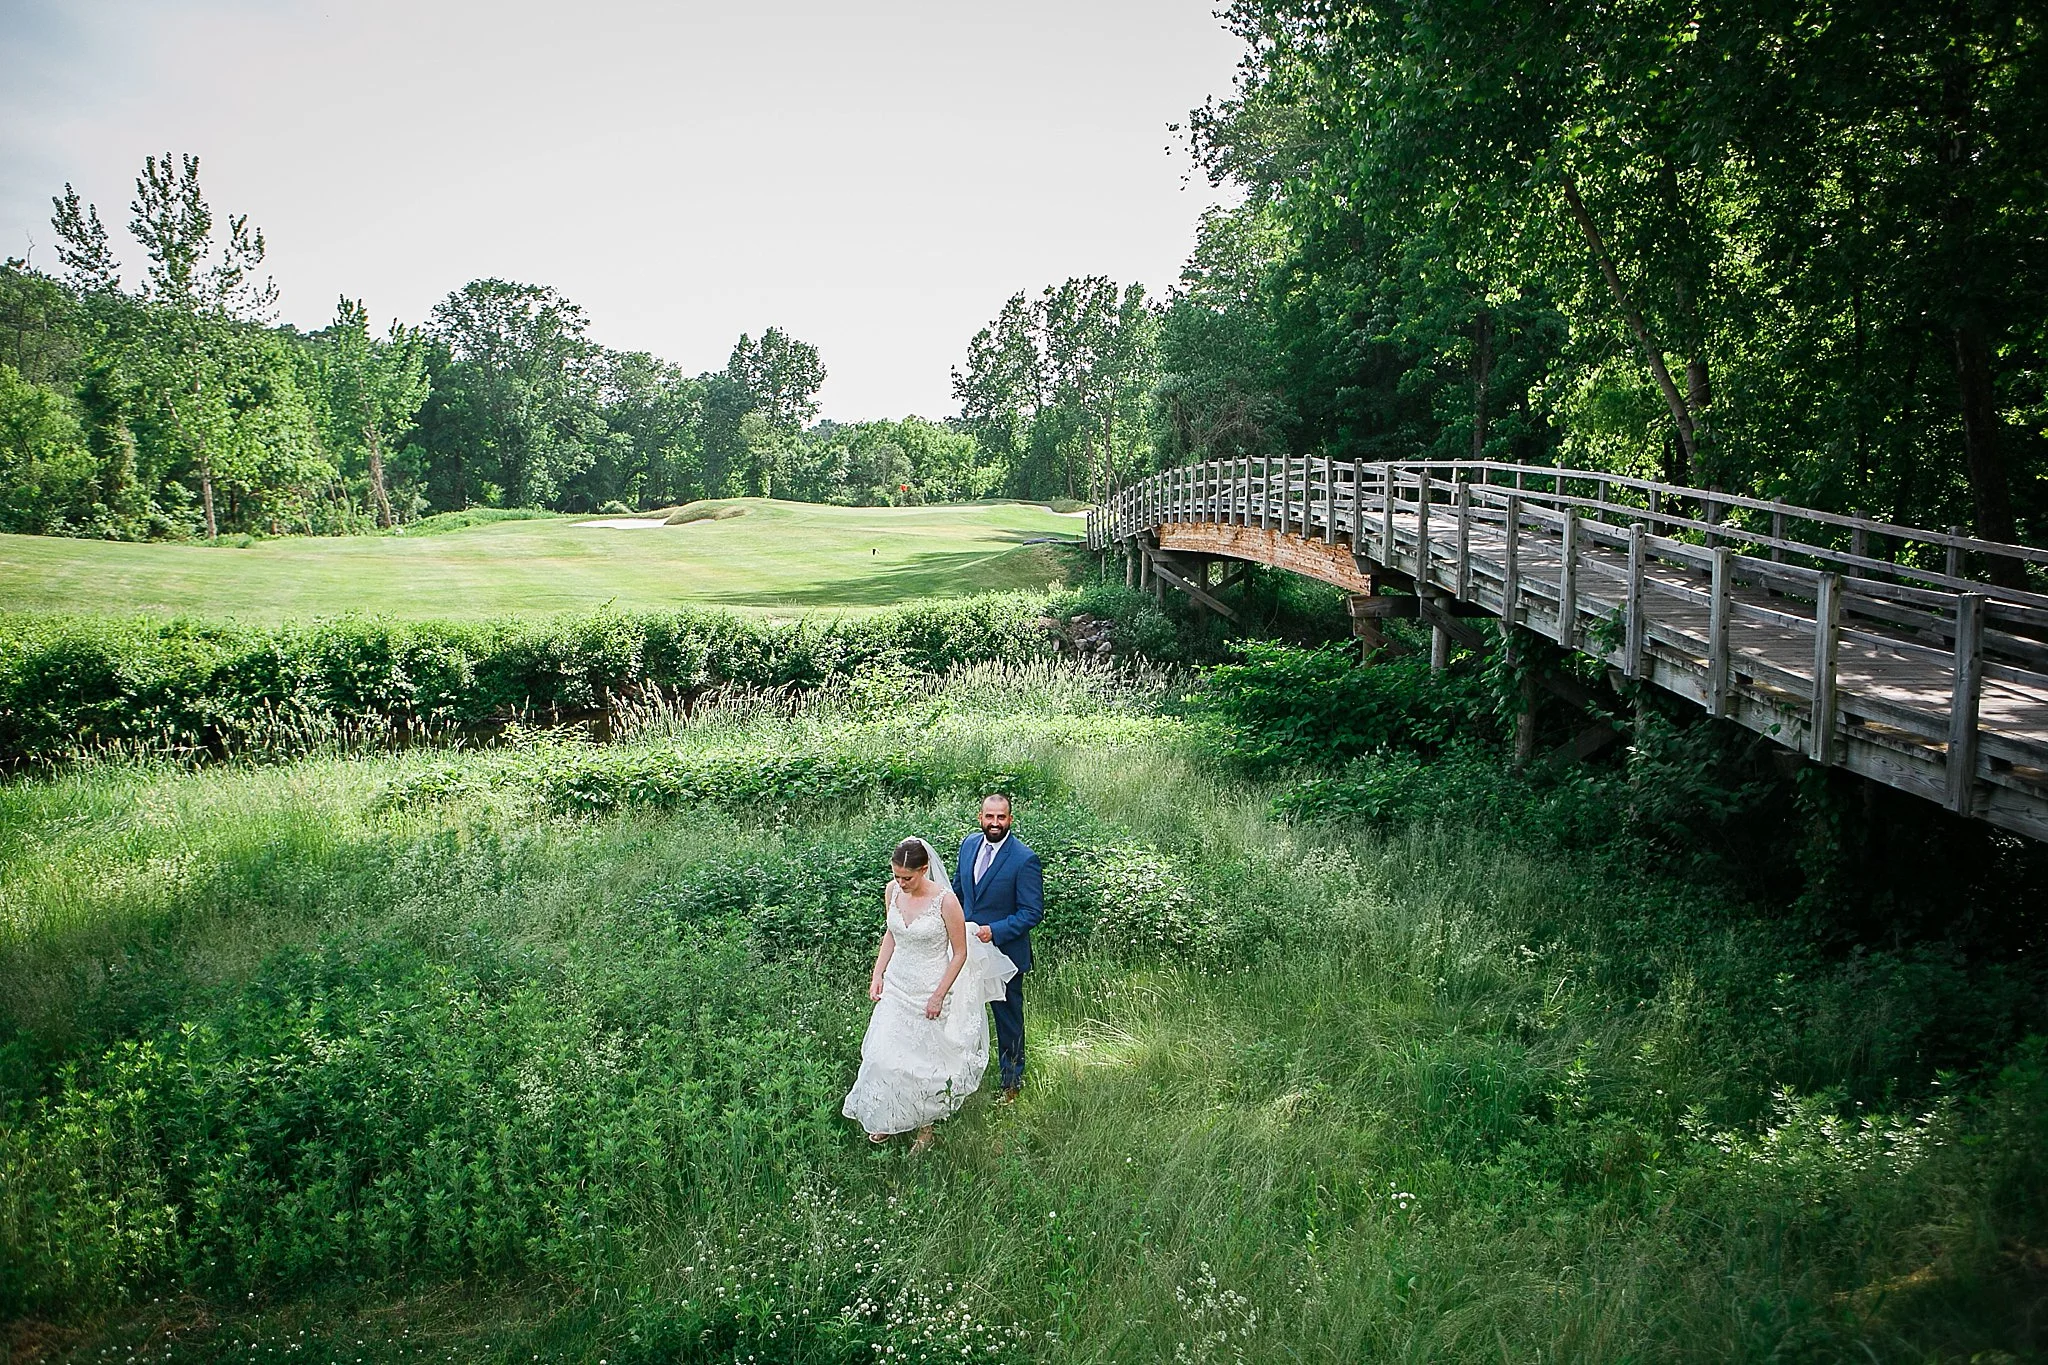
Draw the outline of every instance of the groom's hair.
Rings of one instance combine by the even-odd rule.
[[[930,860],[924,843],[916,838],[909,838],[899,843],[892,856],[892,865],[909,871],[928,868]]]
[[[997,791],[988,793],[982,798],[981,805],[985,805],[989,800],[998,800],[1002,802],[1007,810],[1013,810],[1013,800],[1006,792]]]

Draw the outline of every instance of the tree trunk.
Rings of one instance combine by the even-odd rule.
[[[1715,457],[1712,427],[1705,419],[1712,395],[1707,360],[1696,356],[1687,362],[1687,407],[1694,421],[1692,458],[1687,477],[1710,488],[1722,488],[1726,472],[1720,468]]]
[[[395,522],[386,489],[380,435],[376,427],[372,425],[365,428],[366,450],[373,494],[377,504],[380,528],[390,529]]]
[[[209,456],[203,439],[192,443],[196,454],[201,482],[201,491],[206,539],[217,539],[218,531]],[[193,392],[196,405],[203,400],[203,381],[195,377]],[[190,432],[172,404],[173,416],[177,418],[181,434],[190,442]]]
[[[1992,345],[1975,280],[1969,277],[1976,250],[1974,187],[1969,177],[1976,150],[1971,128],[1977,82],[1966,42],[1972,31],[1967,7],[1953,6],[1950,14],[1952,51],[1943,71],[1942,115],[1945,126],[1939,157],[1948,178],[1948,195],[1943,214],[1949,256],[1954,272],[1950,310],[1954,367],[1958,386],[1966,468],[1970,485],[1975,533],[1983,539],[2011,542],[2015,531],[2010,492],[2000,444]],[[1994,556],[1989,565],[1993,579],[2005,586],[2022,586],[2023,579],[2018,562]]]
[[[203,511],[206,537],[210,540],[217,538],[218,530],[216,521],[214,492],[210,469],[210,460],[202,449],[199,458],[199,468]]]
[[[1475,461],[1483,459],[1487,434],[1490,381],[1494,362],[1493,341],[1494,337],[1493,322],[1489,311],[1481,308],[1474,319],[1474,381],[1475,391],[1471,459]]]
[[[1686,466],[1691,467],[1695,450],[1695,432],[1692,414],[1672,377],[1662,352],[1652,341],[1641,313],[1626,293],[1604,240],[1586,208],[1571,177],[1566,176],[1562,186],[1567,203],[1584,236],[1617,305],[1636,340],[1669,407],[1678,436],[1679,454]]]
[[[1976,534],[1983,539],[2012,542],[2015,531],[2008,481],[1998,438],[2000,422],[1994,390],[1990,348],[1981,326],[1971,321],[1954,330],[1954,363],[1959,390],[1966,462],[1972,498]],[[1994,568],[2014,565],[2010,560],[1992,559]]]

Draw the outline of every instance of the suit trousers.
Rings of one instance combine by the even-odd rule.
[[[991,1003],[998,1047],[1001,1084],[1005,1090],[1021,1086],[1025,1067],[1025,1047],[1022,987],[1025,973],[1020,971],[1008,981],[1005,996]]]

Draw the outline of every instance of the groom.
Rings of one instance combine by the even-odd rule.
[[[1044,915],[1042,871],[1038,856],[1011,833],[1012,806],[1009,797],[995,793],[982,800],[979,817],[981,833],[969,836],[960,847],[955,884],[967,921],[979,925],[978,936],[1002,950],[1018,966],[1002,1000],[992,1002],[998,1047],[1002,1096],[998,1103],[1014,1103],[1022,1086],[1025,1063],[1022,982],[1032,963],[1030,931]]]

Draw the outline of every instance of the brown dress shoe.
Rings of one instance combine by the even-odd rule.
[[[1004,1088],[994,1103],[1005,1106],[1013,1104],[1020,1098],[1021,1086],[1010,1086]]]

